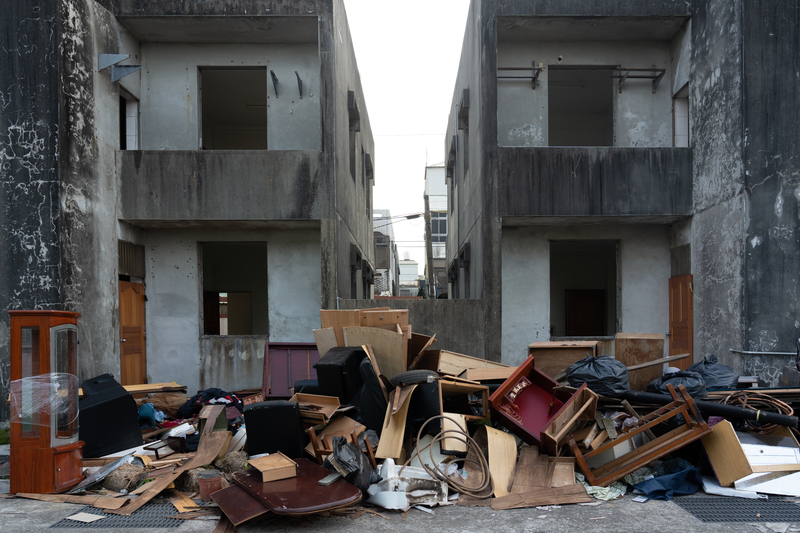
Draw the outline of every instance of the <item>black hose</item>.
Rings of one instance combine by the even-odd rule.
[[[710,402],[695,400],[695,404],[703,413],[731,418],[758,421],[758,422],[798,428],[798,417],[771,412],[744,408]],[[665,405],[673,401],[672,396],[638,391],[627,391],[619,396],[629,401],[635,401],[648,404]]]

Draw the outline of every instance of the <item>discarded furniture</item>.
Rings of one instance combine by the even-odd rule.
[[[9,311],[10,320],[11,438],[11,493],[56,493],[65,491],[82,481],[82,443],[78,434],[78,390],[77,373],[78,313],[59,311]]]
[[[696,440],[711,432],[694,402],[681,384],[678,388],[678,393],[670,383],[668,389],[673,401],[639,420],[638,426],[588,453],[583,454],[573,438],[569,440],[570,447],[576,458],[577,463],[590,485],[606,486],[643,466]],[[592,469],[587,463],[587,461],[665,421],[681,414],[686,422],[677,428],[596,469]]]
[[[536,367],[549,376],[555,378],[572,364],[588,355],[592,357],[599,355],[599,341],[565,341],[563,342],[536,342],[528,345],[528,355],[534,357]]]
[[[291,396],[291,389],[296,381],[311,379],[316,379],[316,372],[312,366],[321,358],[315,343],[283,343],[267,342],[265,348],[264,366],[262,386],[262,393],[265,398],[287,398]]]
[[[80,400],[80,437],[85,443],[82,455],[89,457],[100,457],[124,450],[140,446],[144,443],[138,421],[138,409],[132,395],[109,374],[104,374],[81,382],[86,396]]]
[[[299,393],[295,393],[289,401],[298,403],[300,413],[300,418],[303,423],[312,425],[323,424],[328,424],[335,414],[341,405],[338,397],[332,396],[318,395]]]
[[[529,444],[541,445],[541,432],[572,402],[577,398],[580,392],[586,388],[585,384],[576,391],[560,388],[560,384],[538,369],[534,367],[534,357],[528,357],[526,361],[490,396],[489,400],[493,418],[499,419],[503,425]]]
[[[297,459],[297,476],[292,478],[264,483],[259,472],[238,472],[234,474],[234,482],[250,496],[275,514],[288,515],[301,515],[324,511],[357,503],[361,497],[361,492],[358,488],[342,479],[335,481],[329,485],[320,485],[319,481],[330,475],[330,472],[306,459]],[[211,496],[227,515],[227,511],[215,496],[229,489],[225,489]]]
[[[347,404],[360,390],[363,384],[359,371],[360,362],[368,355],[360,345],[353,347],[333,347],[313,366],[316,370],[321,394],[328,396],[334,396],[339,398],[340,403]]]
[[[293,459],[304,456],[303,432],[299,405],[295,402],[275,400],[253,404],[244,408],[244,415],[247,432],[247,443],[249,455],[280,452]]]
[[[541,431],[542,450],[549,455],[556,456],[560,445],[566,444],[568,437],[576,427],[584,421],[594,421],[598,399],[598,395],[583,386],[575,395],[573,400]]]
[[[248,460],[249,465],[261,473],[261,480],[265,483],[279,480],[292,478],[297,476],[297,470],[298,466],[296,462],[290,459],[280,452]]]
[[[628,367],[634,366],[664,358],[664,336],[660,334],[634,333],[617,333],[615,337],[614,357]],[[645,391],[650,382],[660,377],[663,373],[663,367],[656,365],[629,375],[630,385],[631,390]]]
[[[467,422],[490,419],[489,400],[489,390],[487,386],[442,379],[438,381],[440,414],[446,412],[460,414],[464,415],[464,420]],[[469,395],[474,395],[478,397],[475,407],[480,407],[481,415],[476,414],[472,409],[473,405],[468,398]],[[445,400],[447,400],[447,408],[445,408]]]

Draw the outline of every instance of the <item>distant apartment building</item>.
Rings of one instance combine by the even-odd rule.
[[[373,214],[373,231],[375,251],[375,259],[374,296],[398,296],[400,273],[397,246],[395,242],[391,212],[387,209],[374,209]]]
[[[417,261],[410,259],[410,252],[404,252],[404,259],[399,261],[399,296],[417,296],[418,294],[420,285],[419,280],[420,277],[418,272],[419,264]]]
[[[444,162],[426,167],[424,196],[426,201],[426,214],[429,218],[430,223],[426,225],[426,263],[425,276],[428,281],[427,291],[430,298],[447,298],[449,293],[448,286],[446,255],[447,217],[447,188]]]

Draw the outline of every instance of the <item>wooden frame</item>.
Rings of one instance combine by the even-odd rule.
[[[671,403],[640,419],[638,427],[588,453],[582,453],[574,439],[570,438],[569,444],[578,464],[590,485],[606,486],[643,466],[696,440],[712,431],[701,416],[697,407],[683,385],[679,385],[677,393],[672,385],[668,383],[668,390],[673,399]],[[669,419],[683,414],[685,424],[638,448],[594,470],[589,467],[587,460],[600,454]]]
[[[535,357],[535,366],[554,379],[572,364],[586,357],[587,352],[592,357],[596,357],[599,353],[599,341],[563,341],[559,342],[536,342],[528,345],[528,355]]]
[[[594,421],[598,398],[597,394],[587,388],[583,388],[576,394],[574,398],[541,432],[542,450],[549,455],[556,456],[560,446],[566,442],[569,435],[574,429],[576,424],[585,420]]]
[[[489,398],[488,387],[483,385],[463,383],[445,380],[440,380],[438,383],[440,413],[445,413],[444,406],[444,398],[472,394],[480,394],[483,411],[483,416],[478,416],[470,412],[465,413],[461,412],[451,412],[457,414],[463,415],[466,422],[482,420],[490,420]]]

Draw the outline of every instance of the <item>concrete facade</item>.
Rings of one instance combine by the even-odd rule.
[[[23,0],[6,5],[1,25],[7,40],[0,58],[0,174],[2,214],[0,241],[0,367],[8,368],[8,309],[62,309],[81,312],[79,379],[107,372],[120,376],[119,242],[144,247],[145,275],[126,278],[145,284],[148,381],[181,381],[192,391],[213,385],[232,389],[259,386],[265,341],[314,341],[310,330],[319,326],[319,308],[335,308],[337,299],[369,297],[374,269],[371,210],[374,175],[374,145],[342,0],[183,2],[147,0],[61,0],[54,2]],[[266,243],[266,302],[256,304],[259,335],[236,338],[203,335],[203,243]],[[264,113],[265,132],[215,126],[228,137],[219,146],[264,137],[262,149],[214,149],[206,143],[211,112],[202,106],[215,98],[208,70],[258,73],[265,92],[245,102],[249,114]],[[119,65],[142,65],[140,70],[112,83],[109,69],[98,70],[98,54],[129,54]],[[8,371],[1,372],[0,395],[8,392]]]
[[[447,261],[455,298],[482,298],[486,335],[503,332],[487,342],[489,358],[517,363],[527,343],[556,338],[561,309],[552,309],[550,247],[556,241],[615,241],[618,249],[616,296],[617,316],[613,332],[668,333],[668,282],[670,277],[693,274],[694,359],[712,352],[744,374],[757,374],[766,384],[777,385],[788,357],[769,353],[744,355],[728,351],[791,352],[800,331],[800,301],[795,287],[800,279],[797,140],[800,134],[793,110],[800,98],[792,58],[797,57],[800,26],[800,3],[771,1],[661,0],[609,2],[569,0],[472,0],[444,144],[450,201]],[[652,78],[620,78],[627,68],[664,69],[655,91]],[[575,71],[599,72],[618,77],[575,80]],[[562,140],[578,123],[584,130],[572,145]],[[579,115],[570,117],[560,106],[567,100]],[[587,84],[598,89],[594,94],[582,92]]]

